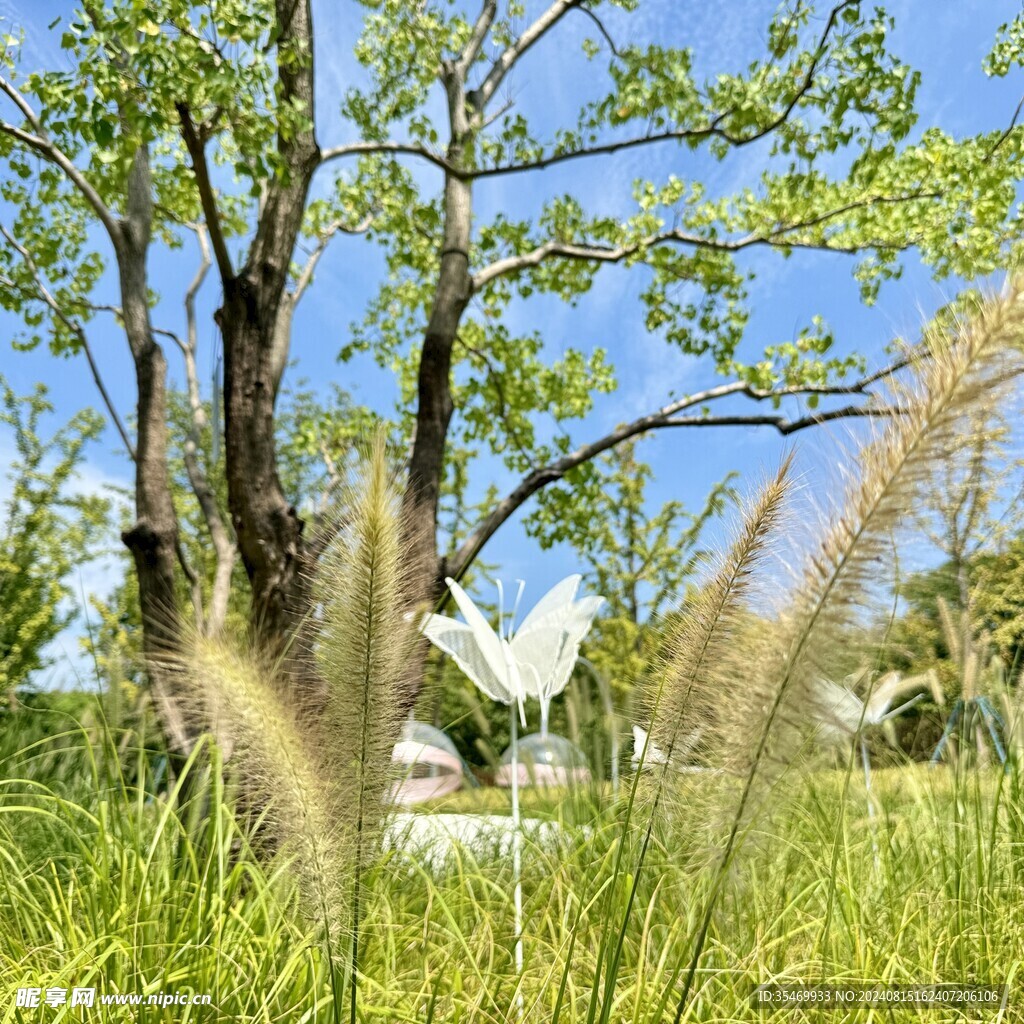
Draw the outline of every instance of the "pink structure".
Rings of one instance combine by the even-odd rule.
[[[407,722],[403,728],[402,737],[393,749],[392,758],[398,778],[390,794],[392,801],[401,805],[412,805],[448,795],[460,789],[464,780],[463,763],[455,747],[442,731],[419,722]]]

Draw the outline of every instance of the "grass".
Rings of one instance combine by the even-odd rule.
[[[12,996],[15,988],[96,986],[103,992],[197,991],[212,995],[212,1006],[102,1010],[113,1020],[313,1021],[330,1019],[331,981],[286,862],[261,862],[250,849],[218,770],[203,770],[198,756],[190,802],[150,794],[144,752],[121,754],[79,732],[68,732],[4,757],[0,807],[0,1020],[19,1020]],[[789,796],[749,834],[718,902],[685,1021],[751,1020],[750,993],[758,982],[894,982],[1012,981],[1019,972],[1024,944],[1024,809],[1018,774],[906,765],[875,772],[876,815],[871,820],[858,774],[822,769],[787,780]],[[511,864],[464,853],[434,876],[400,853],[379,856],[365,875],[360,1015],[366,1021],[500,1022],[517,1019],[517,978],[512,965]],[[527,848],[525,866],[526,962],[522,988],[526,1020],[551,1021],[561,991],[560,1020],[576,1023],[589,1019],[606,924],[618,928],[641,835],[622,832],[623,807],[595,788],[579,793],[526,791],[527,812],[564,822],[566,842],[556,849]],[[667,810],[659,819],[624,932],[614,990],[595,994],[609,1021],[651,1024],[671,1016],[728,825],[714,813],[731,781],[698,775],[673,784]],[[472,790],[425,811],[498,811],[507,793]],[[897,1012],[885,1019],[949,1020],[949,1011]],[[832,1020],[874,1020],[866,1010],[833,1012]],[[626,872],[616,878],[613,864],[621,841]],[[56,747],[64,771],[47,783]],[[985,1019],[1020,1020],[1011,1007]]]

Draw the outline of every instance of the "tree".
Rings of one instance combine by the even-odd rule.
[[[41,384],[29,396],[18,396],[0,375],[0,422],[11,431],[16,456],[9,466],[10,493],[4,504],[0,541],[0,693],[11,695],[28,681],[31,674],[51,664],[46,648],[75,617],[71,574],[87,559],[105,524],[109,503],[103,497],[75,495],[70,488],[86,444],[100,435],[103,419],[86,409],[47,438],[40,433],[42,419],[54,411]]]
[[[496,530],[535,494],[554,521],[564,514],[597,455],[646,431],[675,427],[762,423],[786,434],[831,418],[882,413],[871,401],[815,412],[821,394],[865,397],[886,373],[855,378],[860,361],[831,357],[831,337],[821,323],[811,324],[795,343],[768,346],[756,365],[740,364],[735,354],[746,320],[744,276],[735,256],[753,246],[845,252],[861,258],[855,270],[870,301],[881,281],[898,273],[898,252],[915,245],[939,273],[976,273],[998,264],[1012,203],[1008,179],[1019,158],[1017,129],[958,144],[937,129],[906,145],[918,76],[884,50],[889,19],[844,1],[824,11],[817,25],[808,4],[787,5],[767,27],[768,53],[745,74],[696,80],[690,51],[656,45],[619,47],[597,12],[636,4],[588,4],[554,2],[531,21],[516,3],[503,15],[495,2],[484,2],[475,22],[387,2],[369,19],[359,52],[372,86],[349,97],[348,110],[369,142],[328,150],[329,158],[374,149],[412,154],[435,165],[444,179],[441,194],[423,194],[393,161],[385,172],[408,190],[397,220],[385,209],[371,230],[386,248],[391,275],[354,340],[403,372],[413,440],[406,500],[426,565],[438,564],[434,535],[446,449],[456,440],[489,447],[522,477],[435,572],[458,577]],[[647,268],[646,325],[689,354],[705,357],[730,383],[682,397],[593,441],[574,445],[564,430],[542,443],[534,427],[537,414],[551,412],[560,425],[589,411],[593,393],[615,386],[602,352],[569,351],[553,368],[541,363],[539,336],[513,337],[505,324],[510,301],[545,292],[575,303],[609,263]],[[587,213],[581,196],[553,196],[532,223],[498,216],[489,224],[474,223],[474,191],[488,182],[631,149],[671,142],[722,159],[759,142],[769,150],[757,188],[711,199],[705,186],[677,178],[635,185],[635,214],[624,219]],[[585,17],[595,27],[588,54],[608,53],[609,91],[587,102],[579,119],[545,142],[503,94],[518,64],[558,56],[558,35],[569,17]],[[792,394],[807,398],[807,413],[794,418],[711,409],[738,396],[775,405]],[[819,165],[839,149],[851,161],[848,175],[831,180]],[[433,125],[425,107],[437,84],[447,103],[447,124]],[[675,294],[684,281],[700,296],[691,302]],[[968,223],[976,226],[970,244],[959,240]],[[405,126],[408,138],[396,143],[390,136]]]
[[[899,271],[899,253],[913,246],[938,274],[979,274],[997,267],[1019,233],[1014,200],[1022,134],[1017,127],[960,142],[933,127],[911,140],[918,75],[885,50],[890,18],[850,0],[822,9],[794,0],[766,23],[766,55],[743,71],[698,78],[689,49],[658,44],[619,46],[611,29],[638,5],[632,0],[556,0],[529,17],[519,1],[484,0],[472,17],[450,3],[374,0],[355,51],[370,83],[343,98],[352,140],[331,145],[317,136],[311,0],[87,0],[60,37],[67,67],[24,74],[17,67],[17,39],[9,38],[0,85],[12,113],[0,125],[8,169],[1,193],[18,210],[0,258],[8,308],[21,310],[37,343],[44,324],[56,353],[90,355],[87,331],[92,316],[112,312],[123,326],[137,375],[136,437],[121,429],[136,465],[135,524],[123,534],[137,568],[147,656],[168,727],[187,745],[187,729],[173,719],[176,682],[161,656],[178,643],[181,615],[175,579],[184,567],[168,467],[166,360],[158,338],[175,334],[154,327],[147,258],[154,242],[176,247],[195,237],[200,269],[185,296],[187,367],[198,291],[212,266],[223,294],[215,318],[223,341],[225,466],[230,523],[251,590],[251,627],[266,645],[284,648],[308,609],[307,571],[325,544],[285,495],[275,440],[275,408],[289,354],[291,324],[329,240],[346,233],[367,233],[384,246],[389,275],[343,356],[365,347],[402,379],[409,454],[405,496],[409,554],[437,596],[446,573],[460,577],[497,529],[535,494],[555,517],[596,456],[647,430],[757,423],[788,433],[835,418],[887,414],[873,387],[902,363],[865,375],[861,358],[835,358],[825,325],[810,325],[796,342],[766,346],[764,358],[749,366],[736,358],[747,315],[740,253],[755,247],[849,253],[867,299]],[[575,303],[613,263],[643,272],[646,327],[725,374],[726,384],[674,399],[603,437],[574,443],[563,428],[615,382],[603,353],[569,350],[552,366],[543,361],[540,335],[514,336],[505,317],[511,300],[545,292]],[[630,216],[588,213],[583,196],[553,196],[533,221],[475,220],[475,191],[487,182],[643,147],[675,144],[682,158],[699,151],[723,162],[742,148],[764,155],[763,171],[730,196],[688,178],[637,182]],[[567,22],[577,17],[593,28],[584,50],[601,66],[578,120],[544,138],[515,107],[507,89],[520,64],[557,57]],[[496,451],[522,479],[455,544],[438,536],[439,509],[453,451]],[[92,296],[113,253],[121,304],[102,306]],[[992,73],[1006,73],[1017,58],[1012,25],[990,64]],[[227,573],[229,529],[210,514],[206,523]],[[332,192],[311,199],[313,177],[339,167]],[[559,429],[548,439],[537,433],[539,414],[551,412]],[[785,416],[778,406],[794,396],[807,402],[798,416]],[[738,409],[736,398],[776,406],[769,414]],[[435,192],[410,170],[414,163],[437,175]],[[444,96],[445,118],[432,121],[434,91]],[[836,395],[845,403],[817,410],[818,398]]]

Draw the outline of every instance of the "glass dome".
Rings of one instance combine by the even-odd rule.
[[[554,734],[533,733],[520,739],[518,743],[518,785],[547,785],[562,786],[589,781],[591,776],[586,757],[580,749],[565,738]],[[512,755],[510,747],[503,753],[500,766],[495,777],[495,785],[507,787],[512,783]]]
[[[404,724],[401,736],[392,753],[392,762],[399,777],[391,792],[392,801],[406,805],[419,803],[455,792],[462,786],[464,780],[462,759],[452,741],[439,729],[419,721],[408,721]]]

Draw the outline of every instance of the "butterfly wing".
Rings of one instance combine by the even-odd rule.
[[[860,726],[864,712],[863,705],[859,698],[849,690],[829,680],[818,679],[817,705],[816,710],[819,724],[826,732],[834,735],[854,735]]]
[[[554,585],[537,603],[526,616],[518,628],[517,633],[548,624],[548,619],[554,617],[556,621],[562,617],[572,605],[582,579],[581,574],[573,574]]]
[[[477,636],[472,627],[467,624],[443,615],[432,614],[426,617],[421,631],[432,643],[452,658],[458,666],[483,693],[492,699],[504,703],[510,703],[511,697],[503,676],[497,675],[481,649]]]
[[[479,644],[482,653],[493,671],[499,679],[507,679],[507,668],[505,656],[498,635],[472,600],[455,580],[449,577],[446,581],[455,602],[465,621],[470,627]]]
[[[591,626],[596,615],[605,602],[604,598],[600,596],[590,596],[574,602],[564,620],[562,625],[576,644],[577,649]]]
[[[591,597],[575,603],[556,621],[554,612],[542,620],[543,624],[520,629],[509,643],[528,692],[542,699],[548,699],[561,693],[567,684],[579,655],[580,645],[603,601],[601,597]]]
[[[594,596],[575,602],[560,626],[565,641],[559,647],[557,657],[552,666],[549,682],[549,694],[554,695],[561,693],[567,684],[579,655],[581,643],[591,627],[594,618],[604,601],[602,597]]]
[[[876,682],[867,705],[866,719],[874,724],[883,720],[896,700],[915,690],[920,689],[922,684],[920,677],[905,678],[897,672],[889,672]]]
[[[520,666],[524,685],[540,699],[548,699],[562,692],[567,684],[579,654],[580,645],[604,599],[600,597],[589,597],[566,606],[552,603],[548,612],[539,618],[534,618],[535,609],[516,633],[510,644],[516,662]],[[580,578],[575,576],[573,586],[574,593]]]
[[[667,759],[664,753],[648,735],[647,731],[634,724],[632,728],[633,736],[633,747],[632,764],[635,770],[640,764],[642,759],[644,764],[648,766],[652,765],[665,764]]]
[[[510,672],[502,642],[481,612],[459,584],[453,578],[445,578],[452,596],[466,623],[460,623],[445,616],[431,615],[425,621],[423,631],[435,644],[450,653],[458,665],[484,693],[494,699],[507,704],[519,698],[519,687],[513,685],[514,673]]]
[[[568,636],[565,631],[557,627],[541,627],[517,633],[509,643],[519,673],[524,692],[529,696],[542,701],[560,691],[551,688],[557,669],[565,659],[564,650],[568,642]]]

